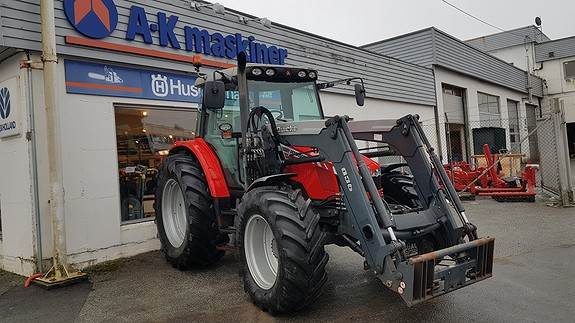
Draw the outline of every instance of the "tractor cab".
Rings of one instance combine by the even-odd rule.
[[[198,135],[212,145],[220,160],[229,186],[241,190],[245,183],[245,179],[241,173],[239,150],[242,134],[250,126],[246,124],[248,116],[253,109],[263,107],[271,113],[274,122],[281,128],[281,123],[288,123],[306,121],[315,121],[325,119],[319,95],[319,90],[331,87],[341,83],[350,82],[355,79],[348,79],[325,83],[317,83],[318,74],[316,70],[287,66],[247,64],[245,71],[245,75],[247,82],[247,105],[249,110],[242,115],[238,77],[238,69],[234,68],[218,71],[204,78],[199,78],[195,85],[204,90],[204,98],[198,123]],[[363,84],[356,88],[357,103],[363,106]]]

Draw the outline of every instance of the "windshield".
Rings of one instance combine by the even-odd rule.
[[[316,86],[314,82],[298,83],[280,83],[257,81],[248,81],[248,87],[250,95],[249,104],[251,108],[262,106],[269,110],[281,121],[296,121],[317,120],[322,118],[320,105],[317,94]]]
[[[253,81],[248,81],[249,99],[249,105],[250,109],[255,107],[262,106],[271,111],[276,120],[280,122],[295,121],[318,120],[323,118],[317,92],[315,82],[285,83],[275,82]],[[239,92],[236,90],[227,90],[224,109],[216,113],[215,128],[222,123],[230,123],[233,127],[234,131],[240,131],[241,124],[240,119]]]

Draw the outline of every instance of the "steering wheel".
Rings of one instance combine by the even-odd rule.
[[[282,110],[276,109],[268,109],[274,118],[274,119],[282,121],[284,121],[284,115]]]

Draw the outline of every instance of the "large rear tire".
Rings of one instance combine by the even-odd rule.
[[[329,258],[324,249],[327,234],[320,229],[319,224],[320,215],[310,205],[311,201],[302,195],[302,191],[288,186],[272,186],[257,188],[245,194],[239,207],[239,239],[244,287],[254,303],[260,308],[273,314],[297,311],[311,304],[318,298],[327,279],[325,268]]]
[[[225,253],[216,249],[220,235],[216,222],[213,201],[201,167],[192,156],[180,154],[167,157],[162,164],[157,178],[158,182],[156,190],[154,207],[156,214],[155,220],[161,244],[161,249],[167,260],[173,267],[183,270],[196,266],[202,267],[211,265],[220,260]]]

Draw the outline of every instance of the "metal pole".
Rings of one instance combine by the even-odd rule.
[[[57,82],[56,76],[58,59],[56,51],[54,8],[54,0],[41,0],[41,22],[43,74],[44,96],[46,115],[47,139],[50,193],[49,205],[53,239],[53,267],[55,278],[62,278],[67,276],[67,265],[65,231],[64,195],[61,155],[61,145],[59,133],[59,123],[58,112],[56,109],[56,90],[55,86]]]
[[[28,62],[27,63],[27,97],[29,114],[30,130],[30,137],[29,137],[31,148],[33,187],[36,235],[36,262],[37,272],[43,272],[43,255],[40,207],[39,195],[38,172],[37,145],[37,140],[35,122],[35,113],[33,83],[33,75],[29,53],[27,53]]]

